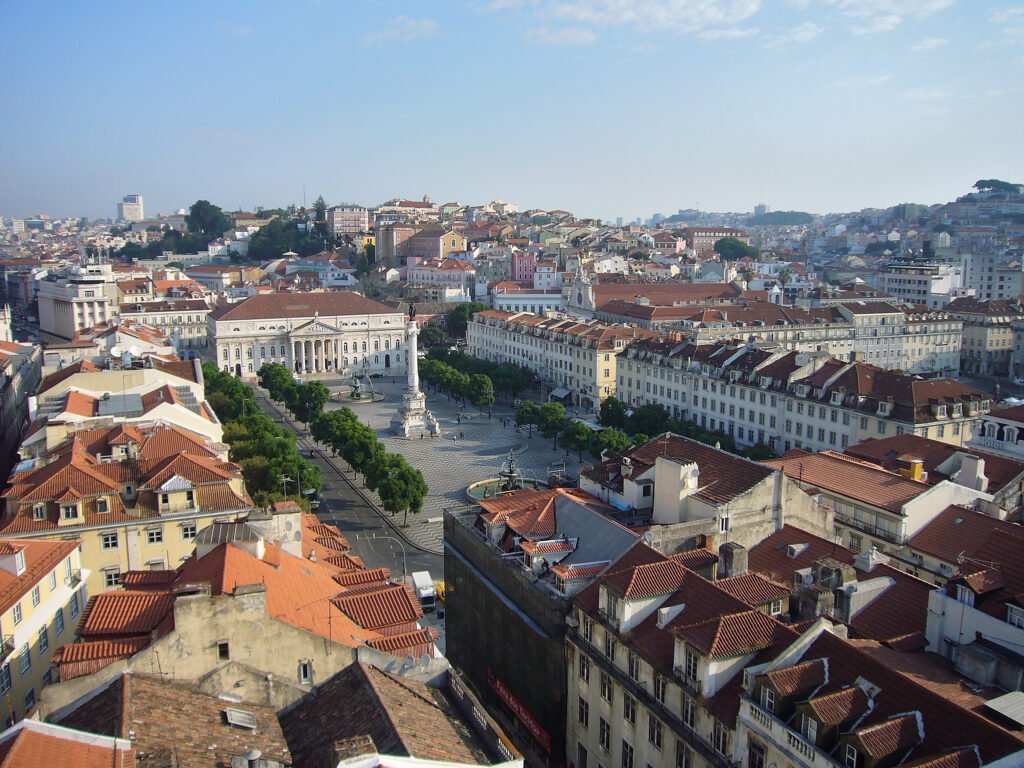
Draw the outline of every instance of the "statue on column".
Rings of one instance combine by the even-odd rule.
[[[413,437],[427,433],[440,434],[440,426],[435,417],[427,410],[424,395],[419,389],[417,343],[419,328],[414,319],[410,319],[406,326],[407,385],[402,404],[392,420],[392,432],[407,437]]]

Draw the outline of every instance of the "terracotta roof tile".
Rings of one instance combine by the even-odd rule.
[[[417,621],[422,615],[418,600],[409,588],[402,585],[391,585],[367,594],[354,595],[350,597],[343,595],[331,601],[360,626],[367,629],[380,629]]]
[[[79,624],[77,634],[84,638],[111,637],[127,637],[147,634],[161,626],[170,615],[173,623],[173,596],[168,593],[159,593],[122,590],[102,593],[90,598]]]
[[[91,738],[89,734],[53,726],[33,720],[23,720],[13,728],[5,732],[6,738],[0,745],[0,768],[28,768],[39,766],[50,768],[136,768],[134,745],[127,741],[116,742]]]
[[[223,321],[313,317],[318,314],[323,317],[370,314],[376,315],[395,314],[394,310],[387,306],[350,292],[324,292],[320,293],[277,293],[253,296],[238,303],[222,306],[209,314],[216,321]]]
[[[860,686],[855,685],[811,698],[808,703],[818,721],[826,726],[837,725],[853,718],[858,717],[868,711],[870,704],[866,693]]]
[[[791,590],[783,585],[771,581],[755,573],[750,573],[723,579],[719,579],[715,582],[717,586],[755,608],[789,596]]]
[[[857,729],[853,733],[859,740],[865,751],[870,757],[877,758],[893,755],[898,751],[906,750],[921,743],[923,736],[921,732],[921,724],[915,712],[896,716],[884,722]]]
[[[782,695],[789,695],[801,692],[809,692],[819,687],[827,682],[828,669],[826,660],[820,659],[815,659],[768,672],[767,676],[778,693]]]

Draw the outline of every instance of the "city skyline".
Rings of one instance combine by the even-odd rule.
[[[526,207],[565,208],[582,217],[631,220],[693,207],[714,211],[749,211],[755,204],[820,213],[953,200],[980,178],[1024,178],[1022,71],[1024,67],[1024,5],[946,0],[791,0],[772,4],[755,0],[560,0],[496,0],[435,7],[383,0],[377,2],[156,7],[106,6],[103,12],[61,3],[45,14],[17,6],[0,10],[6,38],[0,58],[8,74],[0,133],[7,155],[0,214],[113,217],[117,201],[133,191],[145,196],[147,213],[170,213],[203,197],[227,209],[329,200],[373,206],[395,196],[479,204],[499,197]]]

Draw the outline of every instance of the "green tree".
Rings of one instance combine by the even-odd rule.
[[[198,200],[189,208],[189,213],[186,217],[186,224],[190,232],[202,235],[208,238],[207,242],[223,235],[232,225],[219,207],[211,204],[208,200]]]
[[[408,513],[418,514],[422,508],[422,503],[428,493],[428,487],[420,471],[414,468],[400,455],[382,453],[376,456],[367,467],[366,474],[367,486],[379,494],[382,507],[393,515],[404,510],[405,514],[402,527],[407,527]]]
[[[457,338],[464,337],[466,332],[469,320],[474,313],[487,310],[487,305],[477,302],[461,303],[453,310],[448,319],[448,331],[450,336]]]
[[[588,450],[593,457],[597,460],[601,460],[603,451],[607,450],[612,452],[621,453],[630,447],[631,441],[628,435],[622,431],[612,428],[607,428],[602,430],[593,432]]]
[[[441,345],[446,344],[448,339],[446,330],[438,323],[434,322],[429,322],[424,325],[420,331],[417,343],[425,349]]]
[[[470,402],[482,412],[484,408],[487,408],[489,418],[491,414],[491,407],[495,401],[494,386],[492,381],[488,376],[481,374],[474,374],[469,379],[468,391]]]
[[[560,438],[564,447],[568,450],[577,450],[579,461],[582,461],[582,454],[583,450],[587,449],[592,441],[594,432],[585,424],[579,421],[572,420],[567,423],[560,433]]]
[[[757,247],[747,245],[735,237],[724,237],[717,240],[714,245],[714,251],[720,255],[723,260],[736,261],[746,256],[756,259],[758,255]]]
[[[452,395],[460,399],[465,404],[469,391],[471,378],[469,375],[456,370],[454,370],[449,378],[449,386]]]
[[[639,433],[644,434],[657,434],[663,431],[668,418],[668,413],[662,405],[650,404],[636,408],[629,419],[628,432],[632,435]]]
[[[622,430],[626,428],[628,420],[628,410],[626,404],[617,398],[613,396],[602,401],[599,410],[598,419],[598,423],[605,427],[611,427]]]
[[[770,445],[763,443],[758,443],[740,451],[740,455],[755,461],[762,461],[777,458],[777,453]]]
[[[539,410],[539,428],[543,436],[554,440],[553,448],[557,449],[557,444],[558,436],[564,426],[566,419],[564,406],[558,403],[549,402],[542,405]]]
[[[739,274],[744,281],[749,284],[754,278],[755,274],[754,270],[750,266],[745,266],[739,270]]]
[[[1019,193],[1019,185],[1014,184],[996,179],[983,179],[977,181],[973,186],[980,192],[999,192],[1013,194]]]
[[[792,281],[792,276],[790,272],[787,268],[782,268],[779,272],[777,276],[778,281],[783,290],[787,284]]]
[[[529,438],[532,438],[532,430],[535,425],[539,425],[541,413],[540,409],[536,404],[531,401],[526,401],[520,405],[516,411],[516,422],[517,426],[529,425]]]
[[[320,414],[329,398],[329,392],[324,384],[318,380],[301,384],[297,387],[296,404],[298,408],[296,415],[299,419],[307,423]]]
[[[342,447],[341,454],[344,459],[356,472],[363,473],[368,465],[375,457],[384,452],[384,448],[377,438],[376,433],[369,427],[358,422],[353,427],[346,442]]]

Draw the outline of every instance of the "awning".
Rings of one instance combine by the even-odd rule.
[[[557,399],[562,399],[566,397],[570,394],[569,390],[562,388],[557,388],[550,393],[550,396]]]

